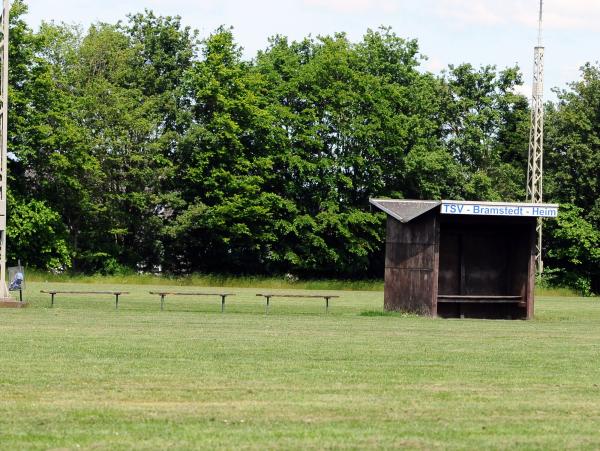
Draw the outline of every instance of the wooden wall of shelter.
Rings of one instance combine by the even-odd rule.
[[[386,241],[385,270],[384,309],[390,311],[403,311],[426,315],[436,315],[437,284],[434,280],[437,276],[437,260],[439,256],[439,239],[438,234],[439,222],[438,217],[435,213],[429,212],[407,223],[403,223],[389,215],[387,220]]]

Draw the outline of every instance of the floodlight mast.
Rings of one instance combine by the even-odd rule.
[[[1,61],[2,67],[0,73],[0,100],[1,104],[0,111],[0,131],[1,135],[0,140],[0,300],[8,300],[10,297],[6,281],[6,235],[7,197],[7,155],[8,89],[9,33],[9,15],[10,5],[9,0],[3,0],[3,4],[1,20],[2,24],[2,40],[0,44]]]
[[[542,44],[542,22],[543,0],[539,1],[538,43],[534,50],[533,86],[532,90],[531,113],[531,118],[527,175],[527,200],[532,203],[542,203],[543,199],[542,183],[543,179],[543,141],[544,135],[543,131],[544,125],[543,92],[544,48]],[[537,272],[541,274],[543,272],[542,249],[542,219],[538,218],[536,226],[536,236],[537,240],[536,249],[536,262]]]

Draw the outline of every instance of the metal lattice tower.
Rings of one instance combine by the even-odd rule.
[[[543,161],[543,132],[544,124],[543,91],[544,48],[542,45],[542,16],[543,0],[540,0],[539,13],[538,43],[534,50],[533,87],[532,91],[531,112],[531,119],[528,162],[527,173],[527,201],[534,203],[542,203]],[[542,273],[543,269],[542,254],[542,220],[538,217],[536,228],[537,241],[536,250],[536,263],[538,273]]]
[[[6,222],[7,208],[6,204],[7,200],[7,133],[8,111],[8,65],[9,57],[8,53],[9,41],[9,15],[10,5],[9,0],[3,0],[3,6],[1,19],[2,25],[2,39],[0,45],[1,60],[0,81],[0,149],[0,300],[10,298],[6,281]]]

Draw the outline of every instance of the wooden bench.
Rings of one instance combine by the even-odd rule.
[[[512,304],[516,304],[520,307],[526,308],[527,305],[522,296],[500,295],[438,295],[437,300],[438,304],[454,304],[458,306],[458,316],[463,319],[465,316],[463,305],[468,304],[472,305],[475,304]],[[510,315],[506,318],[511,319]]]
[[[521,306],[526,306],[522,296],[496,295],[438,295],[437,298],[438,303],[499,303],[518,304]]]
[[[265,313],[268,314],[269,310],[270,300],[273,297],[299,298],[320,298],[325,299],[326,313],[328,313],[329,309],[329,300],[333,298],[337,298],[340,296],[330,295],[315,295],[293,294],[288,294],[266,293],[260,293],[255,296],[261,296],[266,298],[266,309]]]
[[[221,296],[221,312],[224,313],[225,303],[226,297],[236,295],[233,293],[223,293],[191,292],[167,292],[151,291],[148,293],[152,294],[159,295],[161,300],[161,310],[164,310],[164,303],[166,295],[189,296]]]
[[[51,290],[41,290],[41,293],[51,294],[51,303],[50,307],[54,307],[55,295],[58,294],[109,294],[115,296],[115,308],[118,309],[119,296],[123,294],[129,294],[129,292],[121,291],[73,291]]]

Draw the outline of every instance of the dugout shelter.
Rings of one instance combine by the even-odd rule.
[[[536,244],[535,230],[537,218],[555,218],[558,214],[558,205],[496,202],[434,201],[383,199],[371,199],[370,203],[387,214],[384,307],[386,311],[400,311],[449,318],[531,319],[534,313],[535,264]]]

